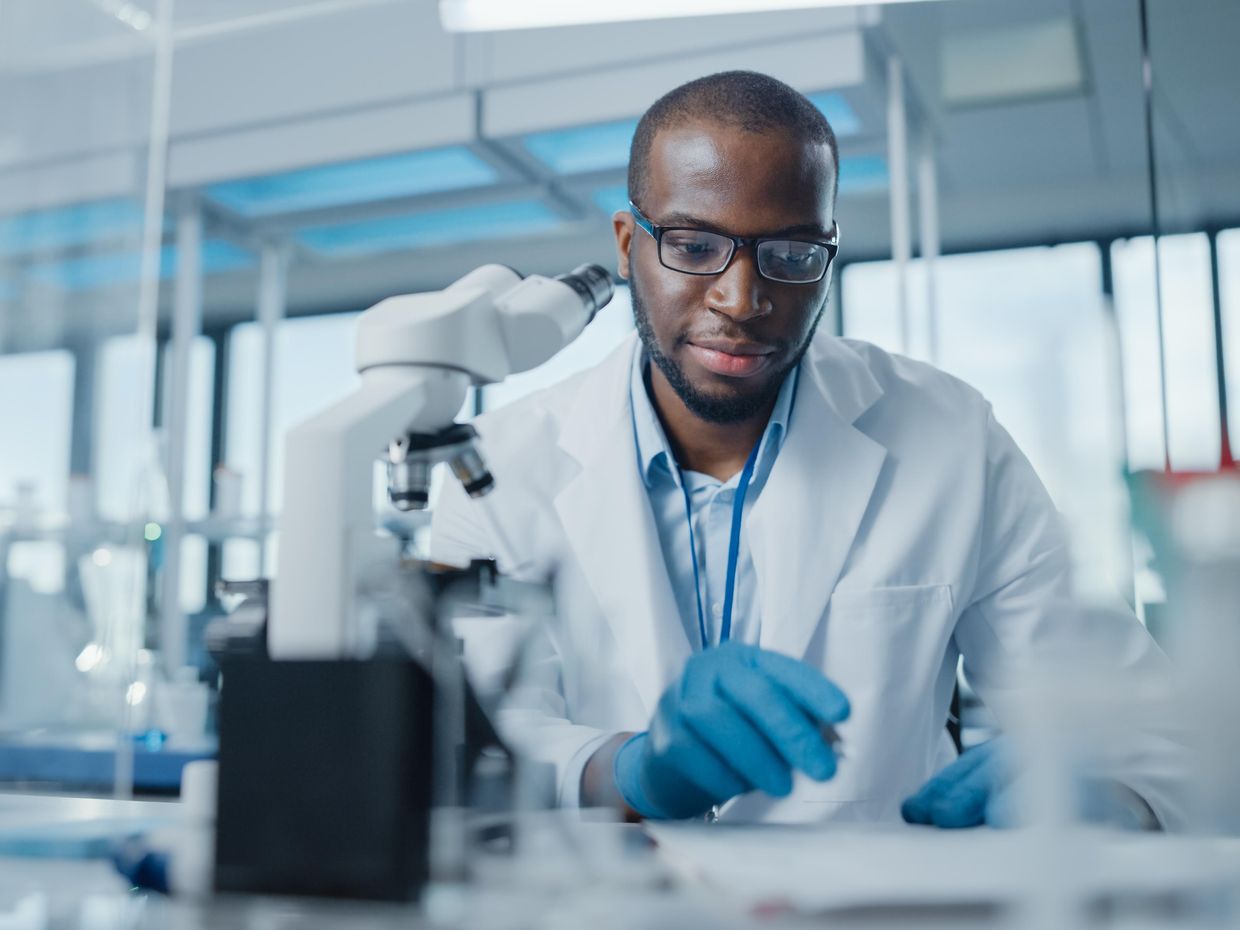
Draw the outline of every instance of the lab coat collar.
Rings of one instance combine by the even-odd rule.
[[[692,650],[680,616],[662,554],[647,491],[639,473],[629,394],[630,367],[636,340],[635,335],[582,381],[575,401],[564,415],[559,446],[582,466],[556,496],[554,503],[569,546],[610,625],[623,665],[632,677],[647,712],[652,715],[666,683],[676,678]]]
[[[817,336],[803,362],[791,428],[761,496],[755,502],[745,528],[758,582],[762,618],[760,642],[763,646],[801,659],[821,621],[834,587],[844,569],[887,456],[886,448],[856,427],[855,423],[884,393],[863,359],[845,342],[832,336]]]

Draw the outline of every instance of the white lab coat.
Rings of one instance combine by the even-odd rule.
[[[805,357],[790,429],[766,485],[743,526],[754,562],[761,615],[760,646],[812,663],[849,695],[853,714],[839,729],[844,755],[835,778],[822,784],[798,775],[790,798],[748,794],[723,808],[727,818],[793,821],[898,819],[900,802],[955,756],[944,726],[961,654],[973,688],[993,707],[1011,690],[1014,667],[1072,643],[1074,613],[1051,609],[1068,591],[1068,553],[1058,514],[1033,470],[976,390],[937,370],[864,343],[818,334]],[[514,574],[554,578],[558,615],[544,644],[537,680],[502,720],[502,728],[521,748],[556,766],[561,803],[575,804],[584,760],[615,732],[645,729],[661,695],[692,653],[675,602],[637,460],[628,398],[634,336],[597,367],[477,420],[482,449],[498,482],[485,507],[466,498],[455,481],[447,482],[432,521],[432,558],[452,565],[490,556]],[[1121,776],[1171,826],[1181,818],[1182,749],[1152,731],[1129,745]],[[1135,617],[1098,619],[1088,636],[1136,675],[1166,676],[1166,660]]]

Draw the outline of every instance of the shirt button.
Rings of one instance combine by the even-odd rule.
[[[722,603],[717,602],[712,605],[712,610],[716,619],[721,618],[722,612]]]

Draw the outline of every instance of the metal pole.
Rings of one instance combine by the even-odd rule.
[[[937,262],[941,253],[941,237],[938,192],[937,159],[935,140],[927,132],[923,138],[918,166],[918,186],[920,237],[920,249],[926,280],[926,322],[927,358],[933,364],[939,364],[939,329],[937,295]]]
[[[1160,237],[1162,228],[1160,212],[1155,140],[1154,136],[1152,66],[1149,37],[1147,0],[1140,0],[1140,14],[1144,113],[1147,133],[1146,143],[1153,240],[1156,319],[1158,342],[1158,362],[1163,444],[1164,448],[1164,471],[1171,472],[1169,436],[1169,420],[1164,331],[1164,312],[1162,284]]]
[[[154,32],[153,92],[146,173],[138,303],[137,335],[153,348],[157,337],[167,159],[170,128],[170,109],[174,45],[172,33],[173,23],[173,0],[158,0]],[[153,376],[145,386],[145,395],[136,409],[148,428],[153,420],[155,387]]]
[[[1228,383],[1226,365],[1220,270],[1217,237],[1217,232],[1211,232],[1208,236],[1210,250],[1216,370],[1216,381],[1218,398],[1220,425],[1220,470],[1233,469],[1236,465],[1230,442]]]
[[[268,243],[263,247],[261,255],[257,318],[262,332],[263,347],[262,380],[259,425],[259,521],[267,519],[270,507],[270,468],[272,452],[272,432],[274,390],[275,343],[278,324],[286,315],[288,262],[289,255],[287,246],[281,243]],[[260,537],[259,577],[267,577],[266,540]]]
[[[188,623],[180,604],[181,568],[181,544],[185,531],[184,507],[186,451],[189,411],[189,382],[193,341],[201,334],[203,311],[203,284],[202,263],[203,221],[200,207],[195,201],[187,200],[178,212],[176,231],[179,261],[176,272],[168,385],[163,421],[167,444],[168,516],[163,531],[164,568],[161,580],[160,615],[160,642],[165,671],[170,675],[186,663]]]
[[[214,344],[213,363],[213,392],[210,460],[214,477],[214,469],[226,461],[227,405],[227,389],[230,370],[229,357],[230,329],[214,328],[208,334]],[[207,559],[207,580],[208,602],[213,602],[216,584],[222,577],[222,542],[219,538],[209,539]],[[219,510],[221,503],[217,496],[218,484],[212,479],[209,494],[209,511],[214,514]]]
[[[145,185],[144,211],[136,328],[139,341],[150,349],[152,362],[156,354],[166,172],[170,124],[170,110],[173,69],[173,0],[157,0],[152,32],[153,44],[152,92]],[[118,798],[131,798],[133,791],[133,743],[129,735],[130,711],[127,696],[123,693],[113,773],[113,795]],[[148,438],[143,445],[149,448],[153,440],[152,428],[156,390],[154,365],[141,384],[141,393],[130,412],[140,433]],[[131,513],[126,538],[127,548],[138,550],[144,546],[142,514]],[[135,580],[125,603],[136,606],[145,602],[145,583]],[[136,486],[142,464],[136,454],[132,460],[131,487]],[[130,665],[125,680],[132,681],[136,667]],[[145,620],[145,613],[133,621]],[[126,657],[132,663],[136,657]]]
[[[1113,387],[1116,392],[1119,411],[1117,419],[1119,455],[1122,474],[1126,477],[1132,473],[1129,446],[1127,380],[1123,350],[1123,340],[1114,297],[1114,274],[1112,254],[1113,241],[1099,241],[1097,245],[1100,257],[1101,285],[1101,300],[1107,339],[1114,353],[1115,363],[1115,377]],[[1136,584],[1136,536],[1132,523],[1128,521],[1127,545],[1123,547],[1124,558],[1123,569],[1125,574],[1120,589],[1126,601],[1140,616],[1144,617],[1143,605],[1139,605]]]
[[[911,349],[908,271],[911,258],[911,232],[909,166],[905,92],[902,61],[895,54],[888,58],[887,78],[888,82],[887,118],[892,258],[896,273],[898,293],[897,302],[901,340],[900,351],[907,354]]]

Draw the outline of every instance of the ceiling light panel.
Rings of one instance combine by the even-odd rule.
[[[343,163],[248,179],[215,184],[207,187],[206,194],[211,201],[244,217],[255,218],[393,199],[452,190],[476,188],[495,183],[499,179],[496,170],[463,145]]]
[[[941,71],[943,98],[948,105],[966,106],[1083,92],[1085,73],[1075,21],[1068,16],[951,35],[945,38],[942,47]]]
[[[27,273],[31,281],[54,286],[67,291],[83,291],[128,285],[133,286],[139,281],[142,263],[140,250],[116,253],[95,255],[61,261],[40,263],[30,266]],[[253,254],[224,240],[207,240],[202,247],[202,269],[204,274],[220,273],[245,268],[253,263]],[[175,275],[179,265],[178,247],[167,245],[160,250],[160,279],[168,279]]]
[[[522,138],[525,149],[558,174],[571,174],[621,168],[627,165],[631,141],[637,125],[637,120],[625,120],[536,133]]]
[[[138,202],[127,199],[113,199],[72,205],[0,218],[0,256],[11,257],[81,247],[94,243],[139,236],[145,219]]]
[[[519,0],[440,0],[440,15],[444,28],[451,32],[495,31],[697,16],[856,6],[855,0]]]
[[[345,257],[484,240],[500,239],[551,231],[563,225],[564,219],[539,200],[521,200],[432,211],[346,223],[306,228],[297,233],[296,238],[302,245],[324,256]]]

